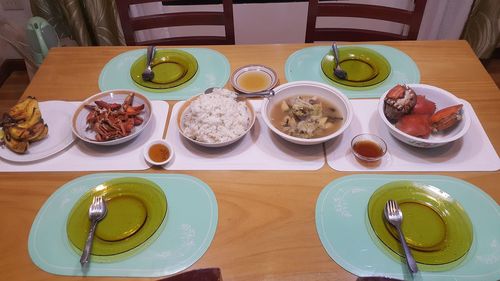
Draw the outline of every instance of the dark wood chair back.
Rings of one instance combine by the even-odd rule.
[[[309,0],[306,35],[305,43],[310,43],[316,41],[379,41],[402,40],[416,40],[418,35],[427,0],[414,0],[414,10],[408,10],[384,6],[348,3],[344,2],[326,3],[319,3],[318,0]],[[405,35],[365,29],[351,28],[320,28],[316,27],[316,22],[318,17],[366,18],[399,23],[408,26],[408,31]]]
[[[215,45],[219,44],[224,45],[235,44],[233,10],[233,0],[222,0],[223,11],[199,11],[177,12],[172,12],[143,16],[132,17],[130,11],[130,5],[158,2],[163,2],[182,3],[182,0],[115,0],[119,15],[125,39],[127,45]],[[162,38],[144,41],[137,41],[135,32],[145,30],[166,27],[177,27],[179,26],[224,26],[225,32],[225,36],[191,36]]]

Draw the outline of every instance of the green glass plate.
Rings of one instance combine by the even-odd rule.
[[[197,95],[210,87],[224,87],[230,77],[231,69],[228,59],[221,52],[206,48],[178,48],[175,50],[181,50],[189,53],[195,57],[198,65],[197,71],[193,78],[181,85],[166,89],[154,89],[145,87],[135,83],[130,74],[130,70],[133,63],[140,57],[145,55],[146,49],[142,48],[124,52],[114,57],[104,65],[100,74],[98,83],[101,91],[117,89],[128,89],[136,91],[146,96],[151,100],[184,100],[193,96]]]
[[[363,47],[374,51],[386,58],[390,65],[391,70],[389,76],[383,81],[375,85],[363,87],[356,87],[344,85],[336,82],[326,76],[323,71],[321,66],[321,62],[327,53],[331,50],[331,46],[316,46],[303,48],[295,52],[288,57],[284,68],[286,80],[289,82],[306,80],[319,82],[334,86],[340,90],[350,99],[357,98],[378,98],[388,90],[392,88],[397,84],[405,84],[420,83],[420,73],[417,65],[410,56],[398,49],[382,45],[360,44],[362,45],[343,45],[340,49],[348,47]]]
[[[386,246],[399,255],[404,257],[404,252],[399,242],[397,232],[384,218],[383,210],[387,201],[391,199],[396,201],[400,206],[404,215],[403,219],[402,230],[405,235],[408,244],[416,261],[420,263],[435,265],[450,263],[459,259],[467,253],[472,245],[473,235],[471,221],[461,205],[445,192],[433,186],[409,181],[396,181],[385,184],[375,191],[368,202],[368,215],[370,223],[376,235]]]
[[[385,80],[389,75],[391,71],[391,67],[388,61],[380,54],[370,49],[361,47],[339,47],[339,59],[341,67],[347,72],[347,79],[340,79],[334,75],[333,71],[336,66],[335,60],[331,50],[324,56],[321,62],[321,68],[323,72],[328,78],[337,83],[354,87],[365,87],[377,84]]]
[[[68,217],[67,226],[67,233],[69,240],[79,252],[83,249],[87,235],[87,231],[89,227],[88,210],[94,196],[100,195],[104,197],[107,207],[107,213],[104,219],[97,225],[92,251],[93,256],[106,256],[115,255],[129,251],[146,242],[158,229],[162,223],[167,213],[167,201],[164,193],[156,184],[148,180],[140,178],[125,177],[111,180],[98,185],[83,195],[74,206]]]
[[[496,201],[477,186],[457,178],[436,175],[414,174],[399,174],[395,175],[383,174],[357,174],[339,178],[327,184],[318,197],[315,212],[316,228],[322,245],[335,264],[357,276],[381,276],[404,280],[447,281],[471,281],[500,280],[500,247],[498,247],[498,235],[500,231],[500,208]],[[463,207],[473,226],[473,239],[471,248],[465,255],[456,262],[440,265],[418,264],[419,271],[416,275],[409,272],[405,259],[394,252],[382,243],[373,230],[368,217],[368,203],[372,195],[383,185],[402,180],[424,183],[437,187],[459,203]]]
[[[188,175],[157,173],[95,173],[76,178],[55,190],[41,207],[33,222],[27,243],[30,257],[34,265],[43,270],[54,275],[83,276],[87,277],[96,276],[102,277],[106,276],[123,277],[154,277],[158,278],[177,273],[190,267],[204,255],[212,243],[218,225],[218,205],[215,195],[209,186],[199,179]],[[72,209],[83,196],[100,184],[125,177],[130,178],[141,178],[152,182],[157,185],[168,199],[168,217],[164,218],[162,223],[156,232],[146,242],[131,250],[121,254],[109,256],[91,256],[89,267],[82,268],[79,262],[80,254],[69,240],[67,233],[67,223]],[[81,230],[86,231],[82,225]]]
[[[130,75],[133,81],[140,86],[153,89],[169,89],[184,84],[194,77],[198,69],[198,64],[196,58],[189,53],[181,50],[167,49],[169,50],[157,50],[152,63],[152,69],[154,73],[154,77],[152,81],[144,81],[142,78],[142,73],[146,66],[146,55],[143,55],[136,60],[132,65],[130,69]]]

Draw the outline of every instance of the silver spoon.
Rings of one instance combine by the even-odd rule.
[[[418,268],[416,263],[406,242],[401,227],[403,216],[402,212],[397,203],[393,200],[388,200],[384,209],[384,214],[388,222],[392,224],[397,230],[399,234],[400,238],[400,243],[402,244],[405,254],[407,263],[409,268],[412,273],[418,272]]]
[[[246,97],[250,98],[255,97],[271,97],[275,95],[275,93],[273,89],[269,89],[271,90],[268,90],[260,92],[250,93],[248,94],[236,93],[238,97]],[[204,94],[208,94],[212,93],[215,89],[221,89],[218,87],[213,87],[206,89],[204,92]]]
[[[333,72],[336,77],[343,80],[347,79],[347,72],[342,69],[340,65],[338,50],[336,43],[335,42],[332,44],[332,48],[334,57],[336,64],[336,65]]]
[[[155,46],[148,46],[147,50],[146,63],[146,67],[144,70],[142,74],[142,79],[145,81],[151,81],[154,77],[154,73],[152,70],[151,66],[154,56],[155,56],[156,48]]]

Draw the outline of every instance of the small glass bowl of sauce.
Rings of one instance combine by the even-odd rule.
[[[360,134],[354,137],[351,142],[351,149],[356,158],[362,161],[369,162],[375,162],[381,160],[387,151],[387,146],[384,140],[378,136],[373,134],[363,133],[365,134]]]
[[[174,157],[174,152],[170,144],[162,139],[160,140],[154,140],[146,144],[143,151],[146,161],[152,165],[160,166],[164,165],[170,161]]]
[[[239,92],[247,94],[269,90],[275,87],[278,81],[275,71],[268,67],[263,65],[248,65],[241,67],[234,71],[231,78],[231,83],[234,89]]]

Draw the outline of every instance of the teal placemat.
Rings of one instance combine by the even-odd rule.
[[[170,89],[162,90],[150,89],[141,87],[134,83],[130,75],[130,67],[138,58],[146,53],[146,49],[139,49],[125,52],[113,58],[104,66],[99,77],[99,88],[103,91],[114,89],[128,89],[137,91],[145,95],[152,100],[184,100],[200,93],[210,87],[224,87],[228,80],[230,75],[230,64],[226,57],[222,54],[214,50],[205,48],[178,48],[191,54],[197,59],[198,65],[198,71],[193,78],[184,85]]]
[[[416,64],[410,57],[400,50],[391,47],[380,45],[354,45],[361,47],[369,48],[379,53],[387,59],[391,66],[391,72],[387,78],[379,84],[367,87],[352,87],[339,84],[334,82],[325,76],[321,68],[321,61],[331,48],[328,46],[317,46],[301,49],[290,55],[286,62],[285,69],[285,75],[288,82],[304,80],[316,81],[331,85],[339,89],[349,98],[378,98],[385,92],[399,83],[420,83],[420,73]]]
[[[408,280],[455,281],[477,281],[500,280],[500,208],[492,198],[475,186],[467,182],[452,177],[423,175],[354,175],[341,178],[330,183],[321,192],[316,204],[316,228],[323,246],[331,258],[338,264],[347,270],[358,276],[383,276]],[[376,244],[378,242],[370,234],[372,230],[366,214],[369,198],[376,189],[389,182],[398,180],[409,180],[433,185],[444,191],[459,202],[465,210],[473,224],[473,243],[468,253],[459,265],[447,271],[433,272],[422,270],[412,277],[408,275],[407,265],[402,261],[398,261],[386,251]]]
[[[187,175],[161,174],[104,173],[84,176],[67,183],[52,194],[42,207],[36,217],[32,226],[29,237],[29,253],[32,260],[36,265],[47,272],[60,275],[84,276],[115,276],[138,277],[155,277],[173,274],[188,268],[202,256],[208,248],[215,234],[218,218],[218,209],[215,195],[209,187],[199,179]],[[69,213],[78,199],[90,189],[101,183],[120,177],[141,177],[154,182],[160,186],[165,194],[168,204],[168,212],[157,238],[148,246],[130,258],[116,262],[106,263],[91,262],[87,271],[83,272],[79,262],[80,256],[73,250],[67,237],[66,224]]]

